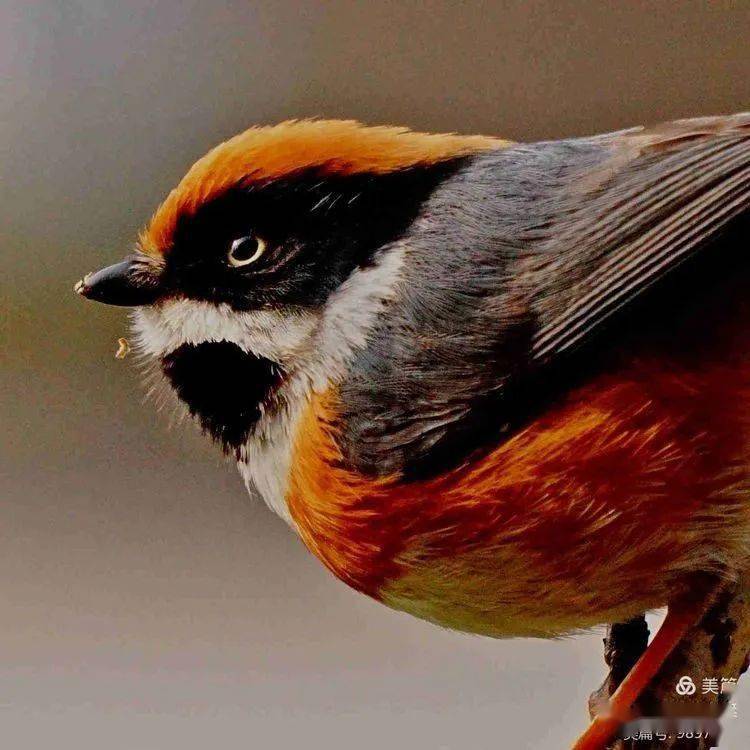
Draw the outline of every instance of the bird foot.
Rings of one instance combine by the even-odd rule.
[[[650,644],[627,674],[607,702],[602,702],[596,716],[590,726],[573,746],[573,750],[606,750],[615,737],[620,727],[631,718],[632,706],[645,690],[666,660],[687,634],[701,619],[716,595],[712,590],[711,594],[692,602],[675,602],[670,606],[663,624]],[[629,625],[634,629],[641,628],[641,634],[645,633],[647,638],[647,630],[643,631],[644,621],[640,618],[640,622]],[[614,652],[610,651],[610,660],[614,661]]]

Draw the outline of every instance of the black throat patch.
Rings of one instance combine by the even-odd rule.
[[[249,435],[261,416],[263,407],[269,404],[284,377],[282,369],[274,362],[245,352],[231,342],[205,342],[198,344],[184,344],[163,358],[161,364],[163,373],[192,415],[198,419],[203,430],[217,442],[227,454],[233,453],[238,457]]]

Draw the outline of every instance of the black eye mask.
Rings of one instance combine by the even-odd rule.
[[[462,158],[422,167],[414,167],[383,175],[367,174],[323,178],[317,173],[299,174],[261,186],[235,187],[178,222],[173,245],[167,256],[164,281],[172,295],[228,304],[239,311],[284,305],[320,306],[356,268],[368,265],[380,247],[399,238],[415,219],[422,205],[436,187],[467,160]],[[247,265],[231,264],[229,255],[233,242],[243,237],[256,238],[266,244],[261,258]],[[256,247],[249,241],[248,253]]]

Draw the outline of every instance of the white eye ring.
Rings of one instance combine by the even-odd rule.
[[[253,263],[259,259],[264,253],[266,249],[266,243],[260,238],[254,235],[249,235],[234,240],[231,245],[228,254],[228,262],[234,267],[242,267]],[[239,250],[243,244],[250,241],[255,241],[256,248],[252,255],[246,258],[239,257],[235,257],[235,252]]]

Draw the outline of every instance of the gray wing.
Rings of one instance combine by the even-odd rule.
[[[750,113],[733,116],[680,121],[648,129],[639,128],[595,137],[514,146],[476,158],[437,189],[404,240],[406,250],[398,284],[382,318],[342,384],[342,446],[348,460],[369,473],[403,472],[405,476],[429,476],[459,462],[472,451],[495,445],[538,414],[589,366],[571,353],[594,356],[592,343],[616,338],[599,336],[616,315],[634,310],[637,302],[656,296],[656,316],[671,317],[670,300],[657,281],[679,278],[676,271],[689,259],[717,252],[717,266],[729,272],[727,243],[711,242],[729,223],[750,209]]]
[[[736,217],[750,209],[750,113],[736,116],[678,121],[647,130],[627,131],[613,140],[611,157],[570,187],[567,210],[561,210],[540,257],[545,260],[535,272],[539,287],[532,307],[542,323],[533,340],[533,359],[548,360],[584,342],[606,321],[695,254]],[[547,283],[555,283],[554,293],[545,293]]]

